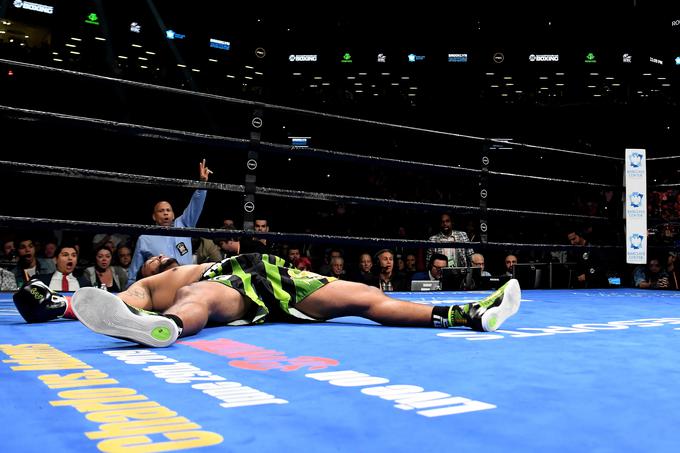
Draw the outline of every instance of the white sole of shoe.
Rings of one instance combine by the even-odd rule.
[[[130,311],[122,299],[110,293],[97,288],[88,287],[77,290],[71,299],[72,309],[78,320],[94,332],[138,343],[142,345],[154,347],[166,347],[174,343],[178,336],[178,328],[173,321],[163,316],[147,315],[138,315]]]
[[[497,330],[505,321],[519,310],[521,298],[521,290],[518,281],[515,279],[510,280],[505,288],[503,298],[499,306],[488,309],[482,316],[481,323],[484,331],[491,332]]]

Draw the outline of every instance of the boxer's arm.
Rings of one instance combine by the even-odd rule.
[[[153,309],[153,304],[148,286],[146,280],[140,280],[136,282],[126,290],[117,294],[125,303],[134,307],[152,311]]]

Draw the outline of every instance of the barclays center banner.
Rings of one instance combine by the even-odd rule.
[[[647,197],[646,174],[646,149],[626,149],[625,170],[625,183],[626,191],[625,204],[626,226],[626,242],[627,264],[646,264],[647,260]]]

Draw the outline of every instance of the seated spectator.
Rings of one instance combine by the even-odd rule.
[[[407,253],[404,260],[405,262],[405,273],[409,276],[418,271],[417,270],[416,264],[417,262],[416,255],[412,253]]]
[[[9,256],[13,255],[16,250],[15,244],[14,243],[14,239],[10,238],[7,239],[3,241],[2,251],[2,255],[5,256]]]
[[[471,258],[472,266],[473,267],[477,267],[481,268],[481,276],[490,276],[492,275],[488,272],[484,270],[485,266],[485,259],[483,255],[479,253],[474,253]]]
[[[330,275],[331,271],[331,262],[334,257],[343,257],[343,251],[337,248],[330,248],[332,249],[327,249],[324,258],[324,264],[321,265],[318,271],[319,274],[324,275]]]
[[[514,265],[516,265],[518,261],[516,256],[511,254],[510,254],[505,257],[504,262],[506,271],[504,275],[507,276],[513,276],[513,269]]]
[[[128,243],[130,240],[130,236],[125,234],[115,233],[111,234],[97,234],[93,236],[92,243],[93,250],[98,250],[102,246],[106,246],[111,252],[115,254],[119,246]]]
[[[4,269],[5,268],[0,267],[0,291],[14,291],[18,290],[18,288],[14,274],[8,270]]]
[[[276,255],[278,256],[280,247],[278,244],[274,243],[270,240],[262,238],[253,238],[253,239],[262,243],[264,247],[264,253]],[[255,232],[263,232],[265,233],[270,232],[270,226],[267,219],[256,219],[254,222],[254,228]]]
[[[308,257],[304,256],[301,256],[297,261],[297,263],[295,267],[300,270],[308,271],[312,271],[312,265],[311,261]]]
[[[346,272],[344,268],[344,258],[340,257],[334,257],[331,261],[331,271],[330,276],[336,278],[340,280],[347,280]]]
[[[412,280],[441,280],[442,276],[442,269],[448,266],[448,259],[446,255],[435,253],[430,258],[428,265],[428,271],[418,272],[413,274]]]
[[[353,276],[352,280],[358,282],[366,284],[370,286],[377,286],[378,282],[377,277],[372,271],[373,267],[373,261],[371,255],[367,253],[364,253],[359,256],[358,270]]]
[[[127,287],[127,273],[121,268],[112,264],[112,253],[106,244],[100,246],[95,252],[95,264],[85,269],[84,273],[84,277],[88,279],[92,286],[98,287],[106,290],[110,292],[119,292],[123,290]]]
[[[478,228],[478,224],[479,223],[474,220],[469,220],[466,224],[466,233],[470,242],[479,242],[480,238],[479,239]]]
[[[132,250],[129,246],[125,245],[120,245],[116,251],[117,261],[119,267],[127,271],[129,267],[132,260]]]
[[[661,260],[657,257],[650,257],[646,266],[640,266],[636,267],[633,274],[634,286],[643,289],[669,289],[669,277],[667,272],[661,267]]]
[[[217,242],[221,250],[222,255],[222,259],[246,253],[267,253],[267,246],[260,241],[253,238],[240,238],[237,236],[228,236],[223,238],[217,239]]]
[[[20,287],[34,276],[40,274],[50,274],[56,270],[55,263],[50,260],[36,257],[36,249],[32,239],[24,237],[19,237],[15,242],[16,249],[18,257],[17,265],[11,270],[15,277],[17,285]]]
[[[192,237],[192,244],[193,251],[192,264],[200,264],[208,262],[218,262],[222,260],[221,248],[211,239],[206,238]]]
[[[56,264],[56,251],[58,247],[58,243],[56,238],[51,238],[46,241],[43,247],[42,257],[50,260]]]
[[[81,276],[76,278],[73,273],[76,268],[78,257],[78,252],[75,246],[70,244],[66,245],[62,244],[57,251],[57,258],[56,269],[53,273],[39,274],[34,277],[41,281],[51,289],[58,291],[75,291],[80,288],[92,286],[88,279]]]
[[[406,269],[405,261],[402,255],[398,254],[395,257],[397,271],[402,274],[406,273],[405,269]]]
[[[295,245],[290,245],[288,248],[287,256],[288,262],[292,264],[295,268],[296,266],[298,261],[301,257],[301,250],[299,246]]]
[[[396,291],[403,291],[407,290],[407,280],[403,275],[398,273],[394,267],[394,255],[392,251],[388,249],[382,249],[375,256],[377,264],[376,269],[378,278],[377,285],[383,292]]]
[[[15,265],[18,259],[16,251],[16,248],[14,239],[6,239],[3,243],[1,260],[3,266],[11,267],[11,266]]]

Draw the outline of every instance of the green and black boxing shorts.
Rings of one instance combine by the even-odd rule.
[[[309,317],[295,308],[295,305],[314,292],[336,279],[311,272],[288,267],[283,259],[273,255],[253,253],[238,255],[224,260],[213,265],[204,272],[199,281],[216,281],[237,290],[242,296],[254,303],[243,319],[228,323],[232,325],[239,325],[264,322],[265,317],[273,321],[296,320],[323,321]]]

